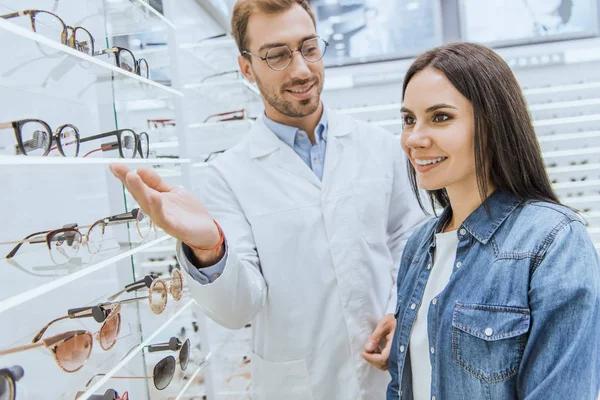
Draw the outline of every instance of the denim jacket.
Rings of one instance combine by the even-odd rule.
[[[582,220],[569,208],[544,202],[525,202],[504,191],[498,190],[486,201],[490,214],[482,205],[471,214],[457,230],[459,241],[451,277],[445,289],[428,304],[428,336],[432,369],[431,400],[495,399],[596,400],[600,384],[600,261]],[[429,221],[411,236],[405,248],[399,271],[398,283],[397,324],[389,361],[389,370],[392,376],[387,392],[387,400],[413,399],[411,366],[408,342],[432,267],[435,244],[434,236],[451,216],[449,207],[440,217]]]

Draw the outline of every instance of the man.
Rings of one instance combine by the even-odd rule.
[[[252,320],[252,388],[254,400],[369,400],[383,398],[389,378],[385,372],[395,324],[396,274],[404,243],[423,216],[408,185],[404,157],[398,142],[389,133],[324,108],[320,99],[324,78],[322,58],[325,45],[316,34],[314,17],[305,0],[239,0],[233,12],[232,30],[240,51],[239,66],[246,79],[258,84],[266,111],[240,143],[213,161],[199,180],[201,202],[182,189],[163,183],[156,173],[143,169],[130,173],[124,165],[111,168],[157,225],[178,239],[178,253],[192,296],[209,317],[228,328],[240,328]]]

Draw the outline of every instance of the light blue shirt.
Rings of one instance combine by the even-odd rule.
[[[328,119],[325,107],[323,107],[323,113],[319,123],[315,130],[315,145],[312,144],[306,132],[294,127],[282,124],[274,121],[269,118],[265,114],[263,120],[266,126],[283,142],[292,148],[304,162],[315,174],[322,181],[323,175],[327,141],[328,125]],[[221,260],[216,264],[212,266],[200,269],[196,268],[187,268],[191,276],[200,283],[204,284],[211,283],[215,280],[223,273],[227,260],[227,254],[228,246],[225,240],[225,254]],[[188,260],[194,260],[193,251],[183,243],[182,248],[184,254]]]

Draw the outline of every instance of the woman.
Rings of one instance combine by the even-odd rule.
[[[600,262],[582,220],[574,211],[560,204],[545,172],[540,150],[526,105],[518,84],[507,64],[491,50],[479,45],[460,43],[434,49],[420,56],[407,72],[403,88],[403,122],[402,146],[408,157],[411,183],[418,198],[418,187],[427,191],[431,201],[444,209],[439,218],[428,221],[408,240],[401,263],[398,281],[397,323],[389,364],[392,381],[388,388],[387,400],[408,399],[456,400],[471,399],[597,399],[600,379]]]

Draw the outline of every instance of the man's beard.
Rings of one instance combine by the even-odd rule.
[[[260,92],[267,103],[272,107],[285,116],[295,118],[303,118],[316,112],[321,102],[317,101],[313,105],[309,105],[313,99],[312,97],[304,100],[300,100],[298,105],[283,99],[283,96],[278,96],[274,89],[265,87],[255,73],[255,79]],[[296,81],[289,85],[291,87],[304,85],[309,83],[310,79],[303,81]],[[320,96],[321,92],[321,87],[319,87],[319,81],[317,80],[313,82],[317,90],[317,96]]]

